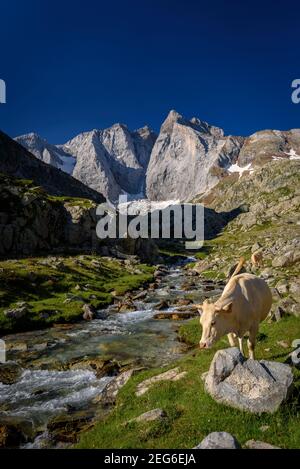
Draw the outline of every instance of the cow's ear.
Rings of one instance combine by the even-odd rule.
[[[219,312],[230,313],[232,310],[232,301],[229,301],[225,303],[216,303],[215,306],[215,311]]]
[[[202,315],[203,311],[203,304],[197,304],[195,305],[200,316]]]
[[[229,303],[223,306],[222,310],[226,312],[227,313],[231,312],[232,310],[232,302]]]

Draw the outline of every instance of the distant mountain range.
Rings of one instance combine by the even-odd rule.
[[[218,183],[220,179],[234,172],[252,171],[256,168],[273,159],[300,159],[300,128],[288,131],[266,130],[257,132],[247,138],[238,136],[225,136],[223,130],[197,118],[187,119],[172,109],[163,123],[158,136],[147,126],[132,132],[124,124],[116,124],[107,129],[84,132],[62,145],[52,145],[38,135],[33,133],[17,137],[16,141],[22,145],[40,160],[57,168],[71,175],[82,183],[113,201],[121,194],[128,193],[132,199],[147,197],[152,200],[190,200],[196,195],[205,193]]]
[[[18,143],[2,132],[0,130],[0,173],[21,179],[32,180],[36,185],[44,188],[50,195],[61,196],[65,196],[90,199],[98,203],[104,202],[105,198],[101,194],[90,188],[68,174],[59,170],[51,165],[38,160],[35,156]]]

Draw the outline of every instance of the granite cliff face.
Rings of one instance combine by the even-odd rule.
[[[240,137],[225,137],[222,129],[212,126],[196,118],[187,120],[175,111],[171,111],[162,126],[152,152],[147,172],[146,184],[148,198],[156,200],[173,199],[188,200],[197,193],[204,192],[217,183],[225,168],[237,160],[244,139]]]
[[[112,201],[116,200],[120,194],[125,192],[133,195],[137,194],[144,195],[145,185],[145,175],[151,152],[156,136],[147,126],[131,133],[126,126],[121,124],[116,124],[109,128],[102,130],[94,130],[80,134],[63,145],[50,145],[43,139],[34,134],[30,134],[19,137],[15,139],[24,146],[38,158],[67,172],[91,188],[103,194]]]

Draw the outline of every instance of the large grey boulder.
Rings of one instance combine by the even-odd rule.
[[[193,449],[239,449],[240,445],[234,436],[226,432],[212,432],[203,439],[200,444]]]
[[[280,449],[279,447],[272,445],[268,443],[257,440],[249,440],[245,443],[245,447],[249,449],[268,449],[266,450],[273,449]]]
[[[128,423],[135,422],[149,422],[154,421],[161,420],[166,417],[166,415],[165,411],[159,408],[156,408],[142,414],[135,418],[130,420]]]
[[[291,369],[288,365],[277,362],[267,361],[263,360],[259,361],[250,359],[246,360],[237,348],[234,347],[218,351],[215,355],[210,367],[209,371],[205,377],[205,389],[217,402],[225,404],[235,408],[253,413],[275,412],[283,401],[287,398],[292,387],[293,379],[293,375]]]

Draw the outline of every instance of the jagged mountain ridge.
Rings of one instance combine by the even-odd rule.
[[[257,132],[248,137],[225,135],[223,130],[197,118],[187,119],[172,109],[163,123],[158,136],[147,127],[132,132],[124,124],[116,124],[107,129],[84,132],[62,145],[50,145],[43,139],[33,134],[17,137],[17,141],[26,147],[40,159],[72,174],[75,178],[114,201],[124,192],[142,198],[146,196],[151,200],[190,200],[198,194],[204,194],[217,184],[219,180],[235,172],[251,171],[273,159],[284,158],[297,158],[300,153],[300,129],[293,129],[289,131],[265,130]]]
[[[43,161],[58,167],[72,175],[86,185],[103,194],[111,200],[116,200],[121,193],[137,194],[143,193],[145,184],[145,175],[153,145],[156,139],[155,133],[147,126],[132,132],[128,130],[127,126],[122,124],[116,124],[109,128],[102,130],[94,130],[82,133],[62,145],[51,145],[40,137],[34,134],[23,135],[15,139]],[[68,158],[70,162],[67,164]]]
[[[71,176],[49,164],[40,161],[31,153],[21,145],[2,132],[0,130],[0,173],[2,173],[17,178],[33,180],[35,184],[43,187],[50,195],[76,197],[89,199],[99,203],[104,202],[105,198],[99,193],[83,184]]]

